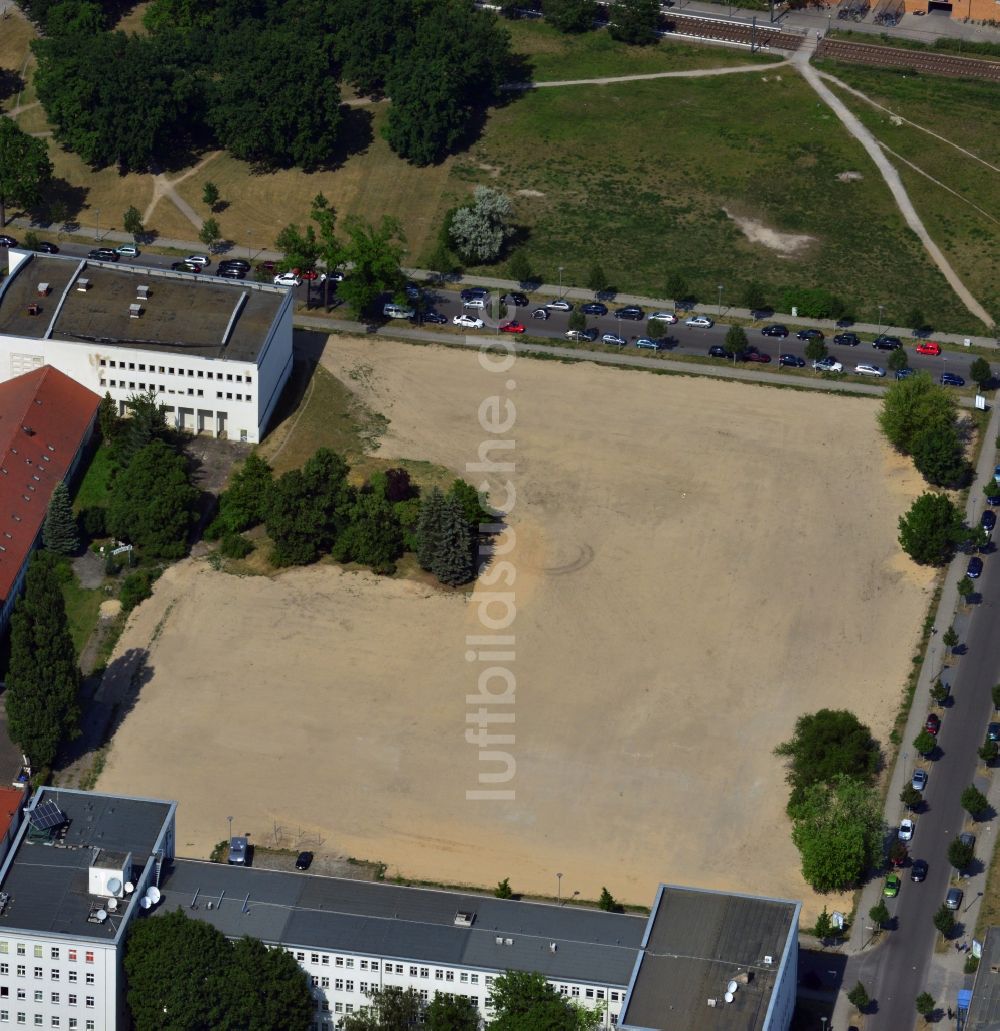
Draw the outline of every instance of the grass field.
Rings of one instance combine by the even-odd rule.
[[[108,447],[98,446],[95,451],[74,498],[74,509],[77,513],[83,508],[106,506],[108,502],[109,484],[111,470],[110,453]]]
[[[70,580],[62,585],[62,590],[70,632],[77,655],[79,656],[90,635],[97,624],[100,606],[105,597],[101,590],[91,590],[82,587],[74,574]]]

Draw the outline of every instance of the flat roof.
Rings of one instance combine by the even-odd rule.
[[[633,968],[646,924],[646,918],[567,906],[511,900],[461,893],[178,859],[167,865],[160,884],[163,900],[152,914],[181,910],[214,926],[231,938],[252,935],[268,943],[304,949],[365,954],[460,967],[537,971],[552,979],[625,987]],[[471,926],[458,926],[455,922],[458,912],[474,914]]]
[[[89,893],[89,870],[96,858],[98,866],[110,867],[130,852],[137,875],[147,863],[173,816],[175,803],[153,800],[44,788],[35,794],[31,807],[36,809],[46,802],[55,803],[67,821],[39,840],[30,832],[30,814],[26,814],[16,844],[3,869],[0,889],[7,896],[0,910],[0,932],[11,933],[17,929],[35,933],[49,933],[107,942],[115,940],[123,920],[109,919],[99,925],[87,919],[102,899]],[[133,896],[122,901],[121,917],[126,906],[136,904]]]
[[[619,1023],[625,1028],[664,1029],[683,1028],[687,1031],[758,1031],[763,1028],[775,983],[790,937],[797,940],[799,904],[791,901],[662,885],[648,923],[645,948],[638,958],[633,981]],[[724,1000],[730,983],[738,982],[731,1003]]]
[[[51,338],[62,341],[121,346],[195,357],[253,362],[259,354],[273,324],[286,301],[287,290],[272,285],[110,262],[101,262],[67,256],[32,253],[16,267],[0,291],[0,333],[40,340]],[[137,300],[137,286],[148,286],[149,300]],[[141,304],[142,317],[132,319],[129,306]],[[38,290],[40,283],[49,283],[49,294],[40,297]],[[77,288],[80,278],[90,281],[85,293]],[[38,315],[27,314],[31,303],[42,308]]]
[[[965,1023],[965,1031],[996,1031],[1000,1026],[1000,927],[991,927],[987,931],[983,945],[982,954],[975,979],[971,1003]]]

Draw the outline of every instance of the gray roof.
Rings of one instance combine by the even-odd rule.
[[[0,332],[35,339],[51,338],[69,342],[100,343],[181,355],[252,362],[257,358],[274,322],[287,299],[287,291],[270,285],[107,262],[93,262],[63,255],[32,254],[0,288]],[[138,285],[149,286],[149,301],[137,302]],[[138,320],[130,317],[129,307],[134,303],[142,304],[143,314]],[[45,298],[38,295],[38,283],[47,282],[51,290]],[[41,315],[31,316],[26,313],[30,303],[41,305]],[[90,280],[86,293],[75,289],[79,278]]]
[[[215,926],[230,938],[251,935],[271,944],[334,952],[339,951],[458,967],[539,971],[549,978],[625,988],[633,968],[646,923],[645,918],[571,907],[296,873],[249,868],[178,859],[166,869],[160,886],[164,897],[154,914],[180,909]],[[458,911],[475,913],[471,927],[454,925]],[[496,938],[511,939],[512,944],[497,944]]]
[[[966,1031],[998,1031],[1000,1027],[1000,950],[1000,927],[988,928],[983,946],[982,954],[975,980],[972,999],[965,1025]]]
[[[137,871],[145,866],[173,815],[174,803],[44,788],[36,794],[32,804],[54,801],[67,818],[65,834],[48,834],[36,841],[30,831],[30,817],[23,821],[14,850],[6,859],[0,887],[8,897],[0,915],[0,932],[7,933],[17,929],[38,933],[65,934],[102,941],[115,940],[121,921],[111,919],[102,924],[91,923],[87,917],[100,900],[89,894],[89,869],[96,856],[100,866],[112,867],[129,852]]]
[[[757,1031],[763,1027],[777,975],[789,942],[797,943],[798,902],[667,886],[661,886],[647,929],[645,949],[638,958],[631,988],[619,1022],[622,1027],[650,1029],[683,1028],[688,1031]],[[729,981],[739,981],[732,1003],[723,1001]],[[718,1006],[708,1006],[707,999],[717,999]]]

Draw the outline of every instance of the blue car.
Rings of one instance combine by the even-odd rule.
[[[903,380],[915,374],[915,370],[911,368],[907,367],[896,371],[895,375],[897,380]]]
[[[966,384],[964,378],[956,374],[946,372],[941,374],[940,379],[941,385],[945,385],[958,387],[962,387]]]
[[[984,564],[982,559],[978,556],[974,556],[969,559],[966,574],[970,579],[978,579],[982,573]]]

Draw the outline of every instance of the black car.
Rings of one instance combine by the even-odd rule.
[[[774,310],[771,308],[758,308],[756,309],[752,309],[750,313],[753,320],[758,321],[769,318],[774,314]]]
[[[762,328],[761,333],[766,336],[771,337],[785,338],[789,335],[789,331],[786,326],[778,324],[773,324]]]
[[[463,302],[475,299],[486,299],[489,295],[489,289],[481,287],[467,288],[462,290],[460,295]]]
[[[942,385],[961,387],[965,385],[965,381],[964,378],[956,374],[947,372],[941,374],[939,381]]]
[[[7,235],[0,235],[0,247],[19,247],[18,242],[14,237]]]
[[[226,278],[242,280],[246,278],[246,272],[239,268],[227,266],[217,270],[217,276],[224,278]]]
[[[849,317],[844,317],[837,320],[836,324],[835,324],[837,328],[846,328],[854,324],[853,318]]]
[[[987,510],[982,513],[980,520],[980,526],[990,534],[996,526],[996,514],[989,510]]]
[[[798,356],[791,354],[781,354],[778,361],[779,366],[784,366],[796,368],[805,368],[805,360]]]
[[[248,261],[240,259],[227,259],[219,262],[218,269],[220,270],[224,268],[232,268],[237,269],[245,273],[249,272],[251,267]]]
[[[971,579],[978,579],[982,573],[984,565],[982,558],[978,556],[974,556],[969,559],[967,567],[966,576]]]
[[[901,340],[897,337],[883,334],[874,339],[873,346],[875,349],[892,351],[901,347]]]
[[[987,732],[987,740],[991,742],[1000,742],[1000,723],[993,722],[988,725]]]
[[[42,253],[55,254],[59,253],[59,249],[55,244],[48,242],[40,242],[37,247],[38,251]]]
[[[524,293],[518,292],[509,292],[503,296],[501,300],[508,305],[515,307],[526,307],[530,303],[527,297]]]
[[[626,306],[613,312],[616,318],[637,321],[643,320],[645,316],[643,309],[637,306]]]
[[[424,313],[422,317],[424,322],[435,324],[443,325],[448,323],[448,317],[436,311],[429,311]]]
[[[180,271],[197,274],[201,272],[201,267],[196,264],[186,262],[185,260],[171,263],[171,270]]]
[[[926,861],[922,860],[914,860],[911,870],[911,880],[918,883],[924,881],[928,872],[928,865]]]
[[[307,870],[310,866],[314,857],[312,851],[303,851],[298,854],[295,865],[295,869],[302,871]]]
[[[818,339],[822,340],[826,338],[823,332],[817,329],[802,329],[796,334],[798,339],[803,341],[811,339]]]
[[[599,302],[591,302],[581,306],[581,312],[587,315],[591,315],[602,316],[607,314],[608,310],[607,306]]]
[[[114,261],[117,262],[120,256],[113,250],[102,248],[98,249],[93,249],[88,252],[88,258],[92,260]]]
[[[724,358],[728,359],[730,356],[724,347],[720,345],[713,345],[708,350],[708,356],[716,358]]]
[[[860,339],[856,333],[850,332],[835,335],[832,342],[837,345],[848,346],[854,347],[860,345]]]

